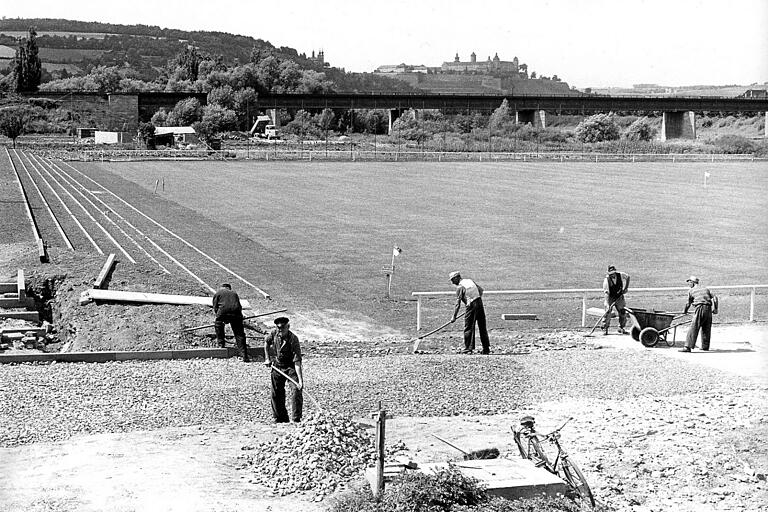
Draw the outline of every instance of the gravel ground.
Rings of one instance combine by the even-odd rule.
[[[546,401],[568,399],[609,399],[642,396],[652,390],[654,397],[696,394],[705,389],[723,395],[750,388],[740,380],[706,368],[689,365],[645,352],[630,357],[625,353],[610,350],[576,351],[539,352],[518,356],[476,356],[442,355],[307,359],[305,366],[307,388],[323,407],[351,417],[364,416],[381,401],[386,409],[399,416],[483,415],[505,413]],[[62,364],[0,365],[0,424],[9,427],[0,431],[0,447],[65,438],[79,433],[118,432],[198,424],[218,424],[270,420],[267,371],[262,365],[232,360],[163,361]]]

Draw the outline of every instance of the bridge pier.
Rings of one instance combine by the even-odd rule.
[[[546,111],[538,109],[515,110],[515,124],[524,124],[528,123],[535,127],[546,128]]]
[[[393,123],[399,118],[403,111],[402,109],[388,109],[388,134],[391,135],[393,130]]]
[[[696,135],[695,112],[691,111],[663,111],[661,134],[661,140],[665,141],[669,139],[681,138],[686,139],[696,139]]]
[[[270,118],[272,123],[275,127],[280,127],[280,115],[279,117],[278,109],[267,109],[267,114]]]

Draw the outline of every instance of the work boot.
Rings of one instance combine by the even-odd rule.
[[[688,347],[684,347],[680,349],[679,352],[686,352],[690,353],[691,351],[692,350]]]
[[[621,328],[618,329],[618,334],[623,335],[629,334],[628,333],[625,329]]]

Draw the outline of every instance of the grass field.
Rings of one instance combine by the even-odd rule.
[[[630,164],[547,163],[449,164],[441,163],[143,162],[100,164],[106,169],[152,190],[156,178],[166,179],[163,195],[205,215],[310,268],[329,279],[342,280],[363,296],[381,293],[383,279],[378,269],[390,263],[392,245],[401,246],[394,286],[400,296],[415,290],[450,289],[447,272],[457,269],[477,278],[488,289],[599,287],[608,263],[630,273],[634,287],[683,285],[688,274],[697,274],[708,284],[768,283],[768,166],[763,163],[685,164],[654,163]],[[705,172],[710,173],[706,189],[703,185]]]

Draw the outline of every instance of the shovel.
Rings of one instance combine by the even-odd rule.
[[[426,337],[431,335],[444,328],[454,321],[449,321],[435,329],[425,334],[418,337],[413,340],[413,345],[412,352],[417,353],[421,340]],[[456,319],[462,318],[466,314],[466,310],[465,312],[457,316]]]
[[[608,314],[612,311],[613,307],[618,300],[618,298],[612,303],[611,303],[604,313],[598,320],[590,331],[585,337],[593,337],[593,332],[606,316]]]
[[[463,460],[481,460],[494,459],[499,457],[500,453],[497,448],[487,448],[468,452],[464,450],[433,433],[431,435],[440,441],[463,453]]]
[[[273,312],[264,313],[246,317],[243,318],[243,320],[246,320],[264,316],[270,315],[287,311],[287,309],[280,309],[282,310],[271,311]],[[189,332],[205,328],[213,327],[216,324],[206,324],[200,326],[182,329],[182,332]]]

